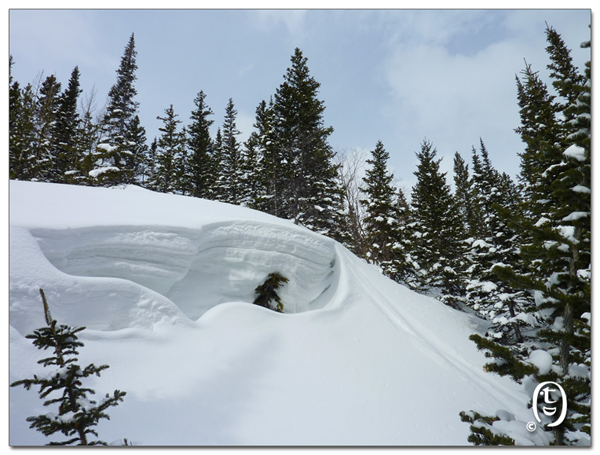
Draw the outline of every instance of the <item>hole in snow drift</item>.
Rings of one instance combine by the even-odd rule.
[[[329,299],[325,293],[334,280],[335,251],[333,242],[305,231],[276,225],[242,222],[233,223],[209,225],[197,230],[179,228],[111,226],[61,230],[35,230],[32,234],[36,237],[45,256],[56,268],[70,275],[90,277],[109,277],[125,279],[150,289],[166,297],[191,319],[195,320],[211,308],[222,303],[236,301],[252,303],[255,297],[254,291],[270,272],[279,272],[290,280],[280,291],[285,313],[299,313],[324,307]],[[107,295],[111,291],[107,282]]]

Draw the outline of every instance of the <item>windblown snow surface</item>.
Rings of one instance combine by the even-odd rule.
[[[337,243],[286,221],[248,209],[200,199],[156,193],[132,186],[110,189],[27,182],[10,182],[10,382],[45,372],[36,362],[44,355],[24,336],[45,324],[38,288],[45,290],[53,317],[63,324],[88,327],[81,335],[80,363],[110,364],[110,368],[87,383],[100,397],[116,389],[128,392],[123,403],[109,410],[110,418],[97,426],[101,439],[112,443],[127,439],[137,445],[326,446],[468,445],[469,425],[460,421],[459,412],[473,410],[489,415],[507,408],[517,415],[511,423],[524,436],[516,442],[530,445],[536,436],[527,432],[524,425],[533,418],[523,386],[482,370],[485,358],[468,338],[471,333],[486,331],[484,322],[393,282]],[[10,445],[39,445],[62,437],[47,438],[30,428],[25,417],[54,411],[43,406],[34,389],[10,388]],[[255,288],[273,271],[290,278],[282,293],[285,315],[252,304]]]

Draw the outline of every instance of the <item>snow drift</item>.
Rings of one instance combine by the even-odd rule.
[[[10,182],[10,381],[40,373],[39,353],[24,336],[44,323],[38,288],[44,288],[53,316],[61,323],[89,328],[82,335],[81,363],[110,364],[102,376],[89,382],[99,395],[117,389],[128,391],[123,403],[110,411],[111,420],[102,422],[98,429],[103,441],[127,440],[143,445],[467,445],[468,425],[461,422],[458,413],[464,409],[492,415],[501,409],[522,409],[513,422],[517,427],[533,418],[525,406],[529,398],[520,385],[481,370],[486,360],[467,336],[486,329],[483,322],[392,282],[337,243],[284,220],[244,208],[188,197],[160,194],[134,187],[108,189],[25,182]],[[33,391],[10,390],[10,445],[38,445],[51,441],[27,427],[26,416],[48,412]],[[255,288],[272,272],[279,272],[290,280],[281,293],[285,314],[279,314],[251,304]],[[520,444],[531,444],[537,435],[525,432]]]

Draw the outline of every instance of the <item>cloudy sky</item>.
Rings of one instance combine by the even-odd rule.
[[[450,172],[455,151],[459,151],[469,162],[471,149],[482,137],[497,168],[515,177],[519,169],[518,153],[524,148],[514,130],[519,124],[515,77],[525,67],[525,60],[546,78],[545,23],[555,28],[571,49],[575,63],[581,68],[590,57],[589,51],[580,49],[580,43],[590,39],[590,10],[462,10],[11,10],[9,14],[9,48],[14,60],[13,77],[24,84],[54,73],[65,87],[75,65],[79,66],[84,99],[95,90],[97,109],[103,108],[128,38],[135,33],[138,67],[136,84],[141,118],[150,142],[158,134],[159,120],[171,103],[184,124],[188,123],[196,93],[204,90],[216,124],[221,126],[227,100],[232,98],[238,111],[238,127],[246,138],[251,131],[256,107],[276,92],[296,46],[302,49],[313,77],[321,83],[320,98],[326,103],[325,122],[335,128],[329,142],[338,151],[371,150],[379,139],[391,155],[390,164],[402,187],[411,188],[417,161],[415,155],[424,139],[431,141],[443,158],[443,169]]]

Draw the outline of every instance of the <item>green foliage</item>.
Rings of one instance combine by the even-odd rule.
[[[134,170],[128,166],[135,152],[132,148],[136,143],[139,134],[138,127],[132,126],[138,109],[139,103],[134,100],[137,93],[134,83],[136,79],[135,73],[137,69],[134,33],[132,34],[124,51],[117,73],[117,81],[111,88],[108,95],[108,104],[105,115],[102,121],[102,137],[95,153],[95,164],[91,174],[99,185],[110,186],[126,183],[131,183],[134,179]]]
[[[472,411],[468,414],[463,411],[459,413],[462,422],[466,422],[471,423],[470,427],[471,433],[468,438],[468,441],[476,446],[488,446],[492,445],[501,446],[515,446],[515,440],[503,434],[498,434],[499,432],[492,431],[492,423],[500,419],[493,417],[484,417],[477,413]]]
[[[184,172],[185,154],[185,136],[183,132],[178,129],[181,121],[177,119],[178,115],[174,111],[173,105],[170,105],[165,111],[165,117],[156,117],[164,123],[159,129],[162,134],[158,139],[157,144],[154,171],[151,177],[150,182],[151,187],[157,191],[165,193],[172,193],[181,192],[182,177]]]
[[[205,198],[212,198],[214,189],[215,174],[214,151],[214,143],[210,136],[209,129],[214,121],[207,118],[214,114],[206,102],[206,96],[203,91],[200,91],[194,101],[195,108],[191,114],[191,123],[187,129],[187,146],[189,150],[187,167],[187,176],[190,195],[194,197]]]
[[[94,428],[101,419],[110,419],[106,411],[109,407],[117,406],[127,393],[116,389],[111,397],[108,393],[100,402],[88,399],[88,395],[96,393],[95,391],[82,385],[83,380],[93,375],[100,376],[101,372],[110,367],[106,365],[97,366],[90,364],[83,368],[77,364],[77,349],[85,345],[78,340],[77,334],[85,329],[85,327],[72,328],[66,325],[57,325],[57,321],[52,319],[43,290],[40,290],[47,326],[34,330],[33,334],[25,336],[40,350],[52,349],[52,355],[37,362],[52,370],[50,374],[12,382],[11,387],[23,386],[28,391],[34,386],[39,386],[39,397],[45,400],[43,406],[58,405],[58,413],[49,413],[29,417],[25,420],[31,423],[30,427],[48,436],[59,432],[70,438],[63,441],[50,443],[50,445],[107,445],[101,440],[88,440],[90,436],[98,437],[98,433]]]
[[[450,187],[446,182],[446,175],[440,171],[440,159],[436,159],[437,151],[430,142],[424,141],[421,146],[421,150],[416,154],[419,161],[415,174],[417,181],[412,191],[412,199],[411,222],[408,227],[411,234],[408,263],[412,266],[414,277],[413,287],[423,290],[438,289],[446,294],[459,295],[462,291],[461,274],[464,267],[464,246],[461,240],[464,236],[459,209],[451,193]]]
[[[260,306],[271,309],[279,313],[283,313],[284,306],[277,292],[279,288],[289,281],[287,278],[278,273],[270,273],[264,283],[258,286],[255,290],[256,297],[253,303]]]
[[[495,359],[494,361],[484,365],[485,371],[490,372],[497,373],[501,376],[509,375],[514,380],[519,383],[525,376],[537,373],[537,368],[528,363],[524,363],[517,358],[514,351],[507,347],[490,340],[477,334],[473,334],[468,338],[476,343],[478,350],[483,350],[486,357]]]
[[[221,129],[221,137],[219,155],[219,160],[217,164],[217,178],[215,190],[216,194],[216,199],[220,201],[238,205],[244,200],[243,176],[244,160],[244,156],[239,142],[237,138],[241,133],[237,128],[237,111],[231,98],[230,98],[226,107],[225,117],[223,125]]]
[[[589,64],[583,77],[573,65],[568,50],[559,35],[549,27],[547,34],[551,76],[556,93],[552,95],[537,73],[528,64],[516,83],[522,124],[517,130],[526,146],[521,156],[521,186],[524,197],[513,207],[495,208],[502,222],[507,222],[508,231],[513,230],[518,248],[517,255],[492,264],[491,272],[515,289],[535,295],[535,306],[520,309],[519,317],[536,312],[537,325],[529,329],[529,334],[515,340],[497,339],[490,332],[487,339],[475,334],[471,338],[492,362],[485,365],[488,371],[510,376],[518,382],[527,375],[534,382],[552,381],[562,385],[568,400],[565,422],[552,429],[554,445],[573,445],[586,441],[583,436],[591,427],[591,383],[590,379],[591,357],[591,333],[589,322],[591,311],[591,210],[590,143]],[[553,362],[550,370],[542,374],[529,361],[529,355],[533,349],[542,349],[551,354]]]
[[[371,158],[365,162],[371,166],[366,170],[366,174],[363,179],[364,187],[360,188],[365,197],[359,201],[364,206],[364,239],[368,247],[367,256],[368,260],[380,266],[385,274],[393,279],[400,280],[403,276],[405,267],[403,259],[401,222],[403,221],[403,210],[407,209],[400,204],[404,199],[402,192],[396,189],[393,184],[394,175],[388,170],[387,163],[390,154],[384,149],[382,142],[378,141],[375,148],[371,153]]]

